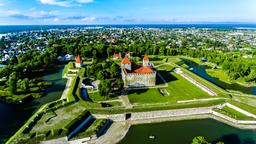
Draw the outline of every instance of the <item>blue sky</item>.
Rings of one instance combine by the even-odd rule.
[[[190,23],[213,22],[251,22],[256,23],[256,0],[0,0],[0,25],[17,24],[142,24],[177,23]]]

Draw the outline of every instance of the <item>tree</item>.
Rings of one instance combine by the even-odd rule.
[[[202,136],[198,136],[196,137],[192,140],[192,144],[210,144],[210,143],[206,141],[206,139]]]
[[[10,94],[15,94],[16,93],[17,85],[17,78],[18,80],[16,72],[13,72],[10,76],[7,82],[9,89]]]
[[[109,73],[110,72],[112,78],[116,77],[120,74],[119,73],[120,66],[115,63],[113,63],[110,67]]]
[[[112,90],[111,88],[111,84],[109,80],[102,80],[100,83],[98,89],[99,87],[99,92],[101,96],[109,96]]]
[[[18,58],[15,56],[13,56],[10,60],[9,64],[10,63],[12,65],[19,63],[18,62]]]
[[[99,71],[97,74],[97,79],[102,80],[104,80],[104,75],[103,71]]]
[[[121,91],[123,89],[124,85],[123,80],[120,78],[116,80],[116,87],[118,91]]]
[[[25,80],[19,80],[18,83],[18,87],[25,92],[28,92],[29,88],[29,82],[28,78],[23,79]]]

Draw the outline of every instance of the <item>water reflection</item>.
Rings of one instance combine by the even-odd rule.
[[[182,59],[189,67],[188,69],[207,80],[222,88],[228,90],[240,91],[247,94],[252,94],[256,95],[256,86],[248,87],[235,83],[230,84],[222,81],[219,79],[215,77],[209,76],[206,71],[209,67],[208,67],[205,65],[200,65],[190,60],[186,59]]]

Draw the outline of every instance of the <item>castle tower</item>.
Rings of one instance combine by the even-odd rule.
[[[147,55],[144,55],[143,62],[143,66],[150,66],[149,63],[149,59]]]
[[[131,71],[131,64],[130,60],[126,57],[122,60],[121,65],[121,67],[126,69],[130,71]]]
[[[76,58],[75,67],[77,68],[81,68],[81,64],[82,65],[80,56],[79,54]]]

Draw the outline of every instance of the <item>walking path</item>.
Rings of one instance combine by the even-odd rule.
[[[221,100],[225,100],[228,98],[206,98],[202,99],[198,99],[188,100],[182,100],[176,102],[178,103],[185,103],[198,102],[208,101]]]
[[[123,106],[124,106],[129,109],[130,108],[132,108],[132,104],[131,104],[127,95],[123,95],[118,98],[122,101]]]
[[[111,100],[99,101],[96,103],[102,103],[115,102],[124,102],[120,99],[115,99],[117,100]]]
[[[89,143],[95,144],[93,143],[100,144],[113,144],[117,143],[122,139],[124,138],[129,129],[131,125],[128,123],[124,121],[122,122],[114,122],[104,135],[95,140],[88,142]]]
[[[67,99],[69,90],[70,90],[73,80],[72,77],[63,77],[67,79],[66,87],[65,88],[62,94],[61,99]]]
[[[202,84],[197,81],[184,73],[182,71],[180,68],[176,68],[175,70],[174,68],[174,72],[178,74],[187,80],[192,83],[196,86],[199,87],[199,88],[212,96],[217,96],[216,92],[215,92],[209,88]]]

